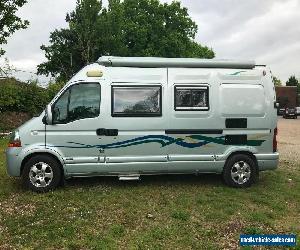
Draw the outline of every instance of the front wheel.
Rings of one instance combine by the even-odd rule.
[[[60,184],[62,176],[60,165],[60,163],[52,157],[47,155],[36,155],[31,158],[25,163],[22,175],[23,180],[23,184],[30,189],[36,192],[47,192],[56,188]]]
[[[223,175],[224,182],[229,186],[234,187],[248,187],[252,185],[258,178],[258,168],[254,160],[249,156],[245,154],[236,154],[229,158],[224,166]]]

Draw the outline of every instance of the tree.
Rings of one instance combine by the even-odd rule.
[[[5,57],[4,62],[1,66],[0,64],[0,78],[11,78],[16,69],[11,65],[8,58],[6,58]]]
[[[38,66],[38,73],[56,76],[61,80],[66,80],[86,64],[96,61],[101,55],[128,56],[149,56],[214,58],[214,52],[209,48],[196,43],[194,39],[197,32],[197,26],[190,17],[186,8],[182,7],[180,2],[175,1],[169,4],[165,3],[161,3],[157,0],[125,0],[121,2],[120,0],[109,0],[109,4],[107,8],[103,8],[101,0],[77,0],[77,5],[75,10],[67,15],[68,28],[54,31],[50,34],[50,46],[41,45],[41,49],[43,50],[48,61],[43,63]]]
[[[45,57],[49,60],[39,65],[38,66],[38,74],[44,74],[58,77],[59,82],[68,80],[71,76],[85,65],[95,60],[99,55],[103,54],[101,41],[102,40],[101,30],[103,30],[100,21],[103,15],[101,15],[102,9],[102,3],[97,0],[77,0],[77,5],[75,10],[66,15],[66,21],[69,25],[69,27],[65,29],[55,30],[50,34],[50,46],[41,45],[41,49],[45,52]]]
[[[282,83],[280,79],[275,76],[272,76],[272,79],[275,86],[282,86]]]
[[[22,20],[20,17],[16,16],[16,11],[17,13],[18,8],[22,7],[27,1],[28,0],[1,0],[0,3],[0,46],[7,43],[7,41],[8,37],[16,31],[20,29],[25,29],[29,24],[30,23],[26,20]],[[5,52],[1,47],[0,50],[0,56],[2,56]]]
[[[296,79],[295,75],[294,75],[290,76],[290,77],[286,83],[286,86],[298,86],[299,84],[298,80]]]

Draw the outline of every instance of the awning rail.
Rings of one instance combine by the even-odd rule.
[[[188,58],[173,58],[151,57],[120,57],[108,56],[104,56],[99,58],[97,62],[101,65],[109,67],[127,67],[156,68],[162,67],[177,68],[219,68],[242,69],[253,69],[255,66],[255,60],[242,60],[210,59]]]

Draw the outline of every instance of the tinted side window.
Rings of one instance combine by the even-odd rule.
[[[84,83],[82,84],[78,84],[74,85],[65,92],[52,107],[53,117],[53,124],[65,123],[76,120],[80,119],[97,117],[100,112],[100,85],[95,83]]]
[[[195,87],[189,86],[176,86],[174,92],[175,90],[175,110],[208,110],[209,108],[208,91],[208,87],[206,86],[197,87],[196,85]]]
[[[115,116],[161,116],[161,86],[136,86],[132,87],[122,86],[112,86],[112,115]]]

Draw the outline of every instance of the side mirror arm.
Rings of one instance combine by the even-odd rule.
[[[42,119],[42,123],[46,125],[48,125],[46,119],[46,115],[44,115],[44,117]]]

